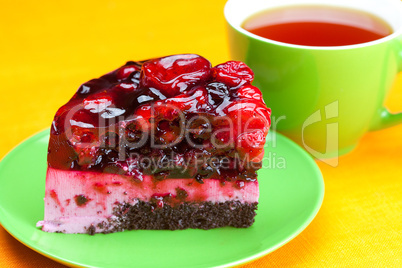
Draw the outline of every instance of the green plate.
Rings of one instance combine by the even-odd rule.
[[[283,136],[274,132],[269,135],[269,145],[266,149],[266,160],[263,168],[259,172],[260,194],[258,213],[253,226],[247,229],[225,228],[206,230],[155,231],[151,230],[129,231],[104,235],[46,233],[35,227],[36,222],[43,219],[47,146],[49,137],[49,129],[30,138],[11,151],[0,163],[0,222],[7,231],[25,245],[46,256],[67,265],[92,267],[227,267],[250,261],[275,250],[295,237],[312,221],[319,209],[323,199],[324,189],[322,175],[312,158],[295,144]]]

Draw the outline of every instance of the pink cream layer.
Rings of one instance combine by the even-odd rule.
[[[223,202],[231,200],[238,200],[244,203],[251,203],[258,202],[259,191],[257,181],[241,183],[235,181],[222,183],[215,179],[205,179],[203,184],[198,183],[195,179],[169,179],[158,181],[149,176],[145,176],[142,182],[135,180],[130,176],[82,171],[68,171],[48,168],[46,181],[45,204],[45,214],[44,221],[38,222],[37,226],[48,232],[81,233],[85,233],[88,226],[95,225],[113,219],[113,208],[120,203],[126,203],[134,205],[140,200],[148,202],[153,198],[170,197],[169,205],[173,205],[182,202]]]

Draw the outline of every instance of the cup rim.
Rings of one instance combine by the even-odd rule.
[[[252,33],[244,29],[239,25],[234,25],[228,18],[228,7],[233,0],[228,0],[225,5],[224,10],[224,16],[227,23],[237,31],[245,35],[263,42],[285,47],[309,50],[341,50],[361,48],[366,47],[373,46],[379,44],[384,43],[402,36],[402,25],[391,34],[376,40],[371,41],[363,43],[349,45],[335,46],[312,46],[292,44],[278,41],[260,36]],[[402,10],[402,1],[398,1],[401,5]],[[281,6],[285,7],[287,4]]]

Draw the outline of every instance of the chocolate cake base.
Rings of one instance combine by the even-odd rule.
[[[154,230],[175,230],[191,228],[196,229],[209,229],[230,226],[238,228],[243,228],[250,227],[253,223],[258,203],[242,203],[238,201],[228,201],[219,203],[205,202],[195,203],[185,202],[172,207],[166,204],[162,207],[157,207],[152,203],[140,201],[134,205],[130,205],[125,203],[117,205],[114,212],[114,217],[110,219],[108,223],[101,224],[87,228],[89,234],[94,234],[96,230],[103,230],[102,233],[109,233],[118,232],[126,230],[137,230],[141,229]]]

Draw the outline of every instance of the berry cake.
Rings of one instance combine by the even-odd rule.
[[[261,166],[266,136],[270,125],[270,109],[266,107],[259,89],[251,85],[254,73],[242,62],[231,61],[212,67],[209,61],[197,54],[176,55],[136,62],[130,61],[118,69],[81,85],[70,101],[58,110],[52,123],[48,151],[48,164],[45,195],[45,217],[37,225],[47,232],[80,233],[108,233],[136,229],[180,229],[193,228],[208,229],[226,226],[248,227],[253,224],[258,202],[259,192],[256,172]]]

